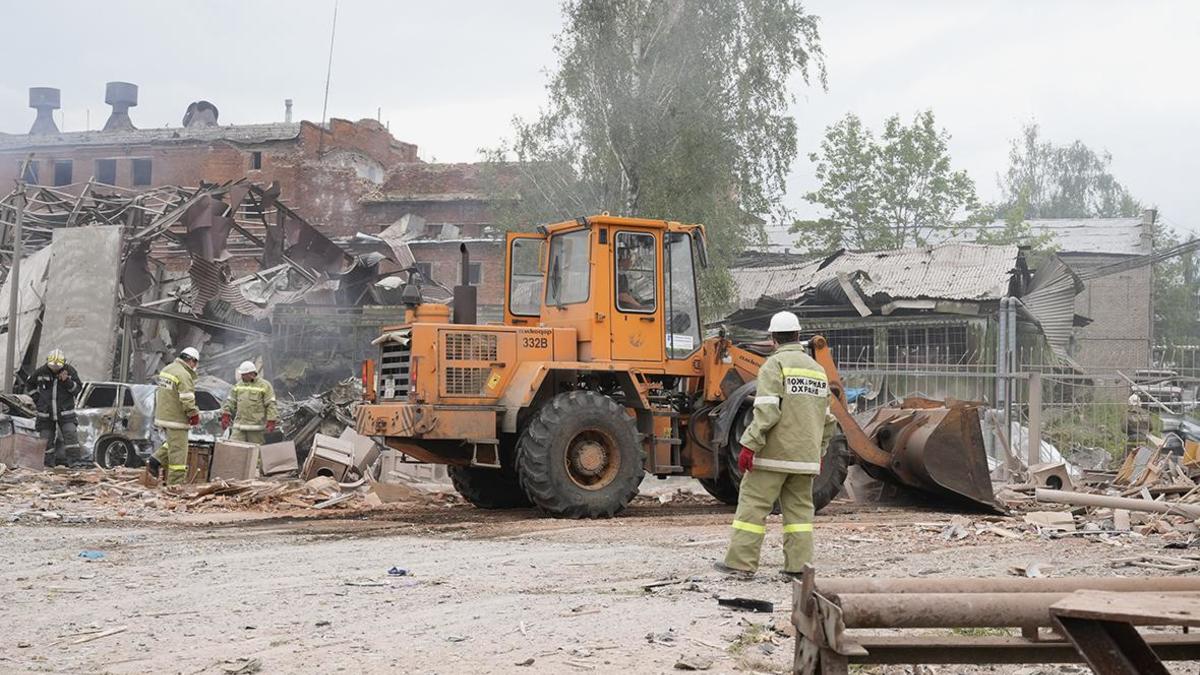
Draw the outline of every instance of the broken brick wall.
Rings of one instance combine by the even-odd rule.
[[[479,305],[502,306],[504,297],[504,242],[501,240],[493,242],[467,241],[471,263],[480,263],[480,279],[477,285],[477,301]],[[459,285],[461,264],[460,242],[452,241],[413,244],[409,245],[417,262],[430,263],[430,274],[435,281],[449,288]]]

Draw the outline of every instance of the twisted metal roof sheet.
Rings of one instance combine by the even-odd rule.
[[[869,278],[858,284],[867,296],[884,296],[894,299],[997,300],[1006,294],[1011,273],[1016,266],[1019,253],[1016,245],[990,245],[949,242],[938,245],[879,252],[840,252],[824,260],[770,267],[730,269],[737,291],[739,307],[752,307],[762,295],[784,300],[794,298],[824,281],[836,278],[839,273],[865,272]]]

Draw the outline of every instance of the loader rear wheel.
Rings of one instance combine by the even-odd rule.
[[[519,441],[517,463],[520,482],[530,500],[545,512],[558,517],[575,518],[611,517],[629,504],[636,495],[644,473],[644,455],[634,421],[625,410],[609,397],[591,391],[575,391],[554,396],[533,415]]]
[[[454,487],[459,494],[478,509],[502,509],[527,507],[531,505],[517,478],[501,469],[496,469],[456,466],[449,466],[448,473]]]
[[[821,461],[821,470],[813,484],[813,498],[815,511],[819,511],[835,499],[840,492],[847,476],[849,463],[849,451],[844,436],[837,434],[831,440]]]
[[[722,456],[724,465],[720,469],[720,475],[715,479],[701,479],[700,483],[710,495],[727,505],[737,505],[739,488],[742,474],[737,465],[737,458],[742,446],[738,441],[751,420],[752,412],[748,407],[735,421],[731,430],[730,440]],[[839,493],[846,478],[850,461],[849,451],[844,437],[840,433],[831,438],[821,462],[821,470],[814,480],[813,487],[814,510],[819,511],[830,503]]]

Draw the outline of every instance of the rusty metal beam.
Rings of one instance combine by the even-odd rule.
[[[956,636],[920,635],[892,636],[856,636],[856,641],[868,654],[847,656],[850,664],[941,664],[1026,663],[1048,664],[1059,663],[1079,663],[1083,660],[1072,644],[1064,640],[1046,641],[1034,641],[1015,636]],[[1181,661],[1194,660],[1200,652],[1200,634],[1148,634],[1143,637],[1160,660]]]
[[[829,577],[816,580],[816,590],[825,595],[880,593],[1066,593],[1082,590],[1145,592],[1200,591],[1200,576],[1185,577],[1096,577],[1028,578],[930,577],[922,578],[849,578]]]
[[[1068,596],[1069,592],[1055,593],[950,593],[894,594],[887,593],[841,594],[838,598],[845,628],[903,628],[1053,626],[1050,606]],[[1140,625],[1162,624],[1149,619],[1136,621]]]

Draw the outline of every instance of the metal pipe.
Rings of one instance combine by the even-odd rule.
[[[1200,576],[1185,577],[1075,577],[1053,578],[958,577],[924,578],[816,578],[816,590],[825,595],[881,593],[894,594],[938,593],[1052,593],[1088,590],[1123,592],[1155,592],[1200,591]]]
[[[1193,518],[1200,518],[1200,505],[1183,504],[1157,501],[1064,491],[1038,488],[1035,493],[1036,502],[1058,503],[1079,506],[1104,507],[1146,512],[1183,515]]]
[[[1053,625],[1049,607],[1068,596],[1068,592],[1054,593],[944,593],[910,594],[871,593],[863,594],[841,594],[839,598],[844,624],[848,628],[927,628],[950,627],[1025,627]],[[1160,619],[1148,618],[1144,621],[1132,620],[1137,625],[1157,625],[1165,623]],[[1137,600],[1138,594],[1130,594],[1130,600]]]

